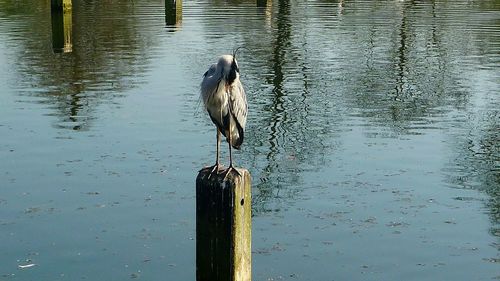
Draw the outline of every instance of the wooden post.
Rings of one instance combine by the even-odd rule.
[[[175,25],[179,23],[182,19],[182,0],[165,0],[165,16],[166,24],[169,25]]]
[[[223,175],[210,175],[211,167],[200,170],[196,180],[196,281],[251,281],[251,180],[250,173],[245,169],[238,169],[240,175],[233,171],[229,173],[225,181]]]
[[[72,8],[72,0],[51,0],[51,6],[52,10],[68,10]]]
[[[51,13],[52,31],[52,39],[53,51],[56,53],[64,52],[65,53],[72,52],[72,10],[68,9],[62,10],[52,9]]]

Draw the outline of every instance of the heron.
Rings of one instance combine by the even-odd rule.
[[[242,142],[243,144],[248,108],[245,92],[242,84],[240,80],[240,71],[235,57],[238,49],[231,55],[223,55],[219,57],[217,63],[211,65],[204,75],[200,86],[201,90],[201,97],[208,113],[217,130],[216,161],[214,166],[212,166],[211,174],[218,174],[221,167],[219,160],[220,144],[221,134],[225,137],[229,145],[229,166],[223,173],[226,177],[228,173],[233,170],[240,174],[233,166],[232,155],[232,148],[240,149]]]

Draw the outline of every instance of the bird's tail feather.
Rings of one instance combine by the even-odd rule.
[[[233,137],[235,134],[233,133],[231,140],[232,141],[231,146],[236,149],[240,149],[241,144],[243,143],[244,137],[244,132],[243,128],[236,123],[237,130],[238,132],[237,137],[233,138]]]
[[[240,149],[241,144],[243,143],[244,135],[244,130],[229,113],[228,115],[224,116],[223,121],[225,125],[219,126],[221,125],[217,125],[222,133],[226,138],[229,143],[229,135],[230,129],[228,128],[232,127],[231,132],[231,141],[230,145],[234,148],[236,149]]]

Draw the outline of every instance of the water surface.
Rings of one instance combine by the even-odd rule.
[[[250,109],[245,145],[235,155],[236,164],[250,169],[253,179],[253,280],[490,280],[499,278],[500,112],[500,7],[497,1],[278,1],[258,9],[253,1],[183,1],[182,21],[167,26],[163,1],[74,1],[72,16],[72,52],[63,53],[53,50],[50,2],[0,1],[0,280],[195,280],[195,175],[201,167],[213,164],[215,149],[215,130],[199,102],[198,91],[201,76],[219,55],[243,45],[239,60]],[[19,269],[28,263],[36,266]]]

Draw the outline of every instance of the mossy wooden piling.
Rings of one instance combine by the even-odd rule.
[[[165,0],[165,16],[166,24],[169,25],[175,25],[181,22],[182,18],[182,0]]]
[[[52,41],[53,51],[56,53],[65,53],[72,52],[73,47],[72,42],[72,9],[65,9],[61,10],[57,9],[52,9],[51,13],[52,33]]]
[[[52,10],[68,10],[72,9],[72,0],[51,0],[51,6]]]
[[[234,171],[230,172],[224,180],[224,175],[211,174],[211,168],[205,168],[199,172],[196,181],[196,281],[251,281],[251,180],[250,173],[245,169],[238,169],[239,175]]]

